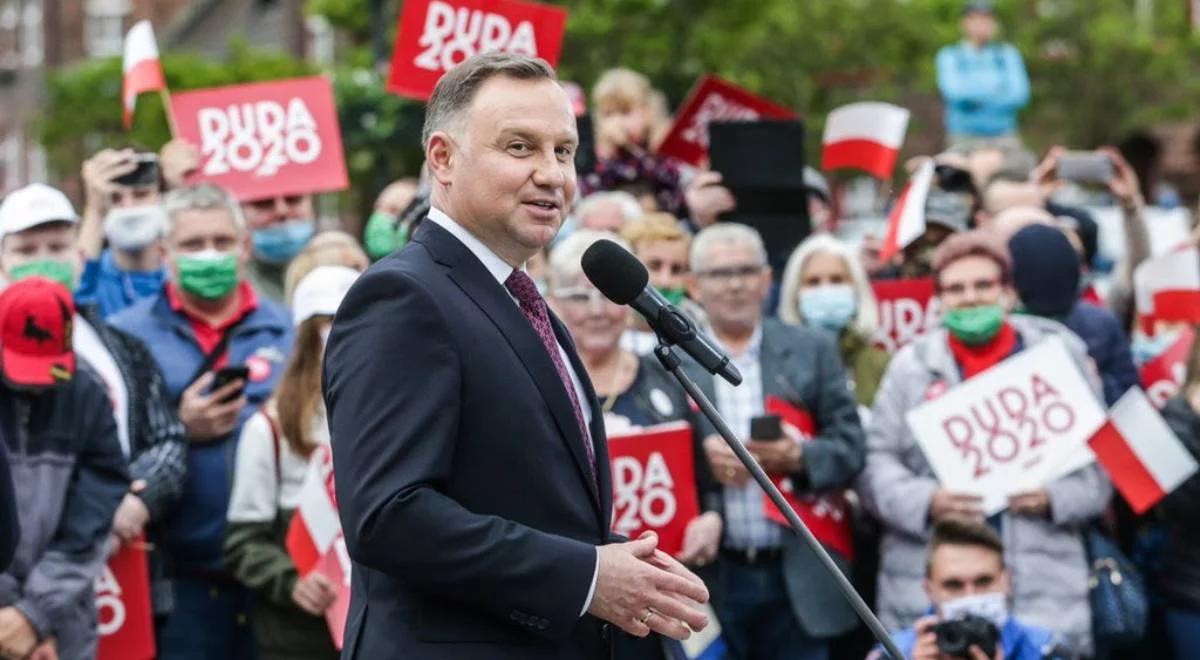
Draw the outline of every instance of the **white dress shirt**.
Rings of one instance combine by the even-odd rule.
[[[464,245],[484,266],[495,279],[514,304],[518,304],[504,284],[515,268],[500,257],[477,237],[438,208],[432,206],[428,213],[427,219],[450,233]],[[561,359],[571,379],[585,422],[586,442],[593,442],[590,432],[592,413],[582,382],[574,369],[566,351],[561,344],[556,342]],[[594,569],[591,585],[580,616],[586,613],[593,599],[598,575],[598,548],[597,551],[597,563]],[[608,458],[597,455],[597,461]]]

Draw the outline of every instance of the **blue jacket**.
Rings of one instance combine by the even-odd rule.
[[[220,440],[189,443],[187,476],[181,497],[165,521],[164,540],[169,555],[178,566],[218,571],[222,566],[222,550],[237,438],[246,419],[270,397],[284,368],[293,343],[292,321],[284,309],[260,296],[257,308],[235,327],[228,348],[228,365],[244,364],[250,357],[271,367],[265,380],[248,382],[245,391],[248,401],[232,434]],[[151,352],[165,378],[171,397],[177,402],[203,361],[204,354],[186,317],[172,309],[164,291],[153,297],[143,300],[110,319],[112,325],[141,339]]]
[[[946,106],[946,126],[948,134],[972,137],[992,137],[1014,133],[1017,129],[1017,112],[1028,103],[1030,94],[1029,80],[1019,51],[1010,44],[990,44],[978,49],[965,43],[943,47],[938,53],[936,61],[938,86]]]
[[[1129,340],[1115,316],[1108,310],[1081,300],[1075,304],[1071,311],[1061,322],[1083,340],[1087,347],[1088,354],[1095,362],[1102,381],[1104,398],[1107,405],[1113,405],[1128,389],[1139,384],[1139,373],[1133,362]]]
[[[1058,657],[1058,643],[1054,633],[1037,627],[1023,624],[1010,617],[1001,631],[1000,643],[1005,660],[1040,660]],[[911,657],[916,639],[915,628],[906,628],[892,635],[893,641],[906,658]]]
[[[155,296],[162,287],[165,280],[165,269],[145,272],[129,272],[121,270],[116,263],[111,250],[104,250],[99,259],[91,259],[86,262],[75,295],[78,305],[93,304],[99,307],[101,317],[108,318],[143,299]]]

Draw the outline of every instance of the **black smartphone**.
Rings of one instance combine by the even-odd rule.
[[[213,385],[211,390],[215,391],[235,381],[243,381],[243,387],[249,376],[249,368],[243,364],[236,366],[228,366],[216,371]],[[226,403],[237,399],[241,394],[241,390],[239,390],[221,400],[221,403]]]
[[[781,439],[783,435],[780,415],[768,414],[752,418],[750,424],[750,435],[751,439],[759,441],[772,441]]]
[[[144,153],[135,155],[136,168],[130,172],[115,178],[113,182],[120,185],[129,186],[158,185],[159,181],[159,166],[158,155],[151,153]]]

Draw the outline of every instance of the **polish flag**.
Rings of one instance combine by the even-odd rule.
[[[1119,399],[1109,411],[1109,420],[1089,441],[1089,445],[1119,491],[1137,514],[1143,513],[1197,472],[1198,464],[1173,433],[1141,389],[1134,387]]]
[[[1200,322],[1200,251],[1195,248],[1186,248],[1147,260],[1137,267],[1134,273],[1135,303],[1140,316],[1162,320]]]
[[[306,479],[301,487],[300,498],[288,530],[285,545],[297,568],[298,573],[303,576],[318,565],[342,534],[341,526],[332,491],[332,462],[327,448],[323,448],[314,453]]]
[[[854,168],[863,170],[880,179],[891,179],[899,152],[903,144],[910,115],[908,110],[891,104],[878,102],[862,102],[846,105],[834,110],[828,115],[823,136],[822,168],[827,171],[843,168]]]
[[[149,21],[143,20],[135,24],[127,33],[124,44],[123,71],[123,119],[126,130],[130,128],[137,97],[141,93],[167,89],[152,26]]]
[[[889,260],[902,249],[920,237],[925,231],[925,202],[931,186],[936,165],[932,159],[926,159],[914,174],[902,192],[889,216],[887,234],[879,256],[880,260],[885,262]]]

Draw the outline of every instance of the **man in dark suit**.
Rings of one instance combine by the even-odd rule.
[[[601,416],[595,396],[565,328],[548,310],[522,265],[554,238],[575,195],[574,151],[579,142],[571,107],[545,61],[496,53],[470,58],[442,77],[428,105],[423,140],[433,183],[431,212],[410,245],[375,265],[351,289],[336,317],[326,353],[325,391],[332,438],[339,510],[353,567],[352,599],[345,637],[345,658],[496,659],[609,658],[614,626],[640,637],[652,632],[680,639],[708,623],[696,605],[709,597],[701,581],[655,547],[654,535],[621,544],[610,535],[611,483]]]

